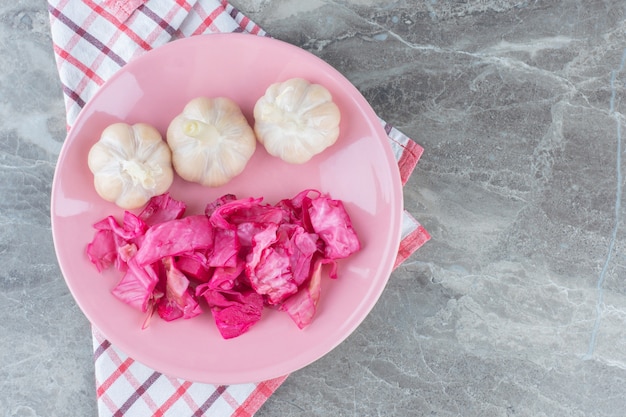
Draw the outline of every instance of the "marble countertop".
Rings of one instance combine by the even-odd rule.
[[[423,145],[426,151],[405,189],[405,207],[428,229],[433,239],[394,272],[378,304],[354,334],[324,358],[291,375],[256,415],[260,416],[623,416],[626,408],[626,230],[622,205],[626,163],[622,162],[626,68],[626,4],[622,1],[524,1],[520,0],[424,1],[239,0],[232,3],[275,37],[317,54],[351,80],[381,117]],[[0,416],[96,416],[90,326],[67,289],[56,260],[50,228],[50,191],[56,162],[65,136],[64,106],[51,46],[46,1],[22,0],[0,4],[0,380]]]

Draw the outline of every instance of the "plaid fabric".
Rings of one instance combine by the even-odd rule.
[[[64,95],[67,117],[67,128],[70,129],[81,109],[102,84],[133,58],[174,39],[202,34],[229,32],[245,32],[267,37],[265,31],[226,1],[206,0],[49,0],[49,11],[54,52]],[[196,383],[173,378],[155,371],[127,356],[114,346],[93,327],[93,343],[95,366],[96,394],[100,416],[252,416],[288,376],[256,383],[222,386]],[[396,129],[381,120],[398,163],[402,183],[406,184],[424,149]],[[399,265],[430,238],[428,232],[406,211],[403,218],[402,238],[395,266]]]
[[[93,343],[95,362],[96,391],[100,416],[224,416],[251,417],[271,394],[277,389],[287,376],[257,383],[230,385],[211,385],[194,383],[170,377],[155,371],[130,358],[115,348],[94,327],[93,332]]]
[[[50,0],[48,4],[55,57],[63,89],[69,128],[86,102],[102,84],[128,62],[141,54],[175,39],[201,34],[229,32],[247,32],[260,35],[266,35],[262,29],[228,3],[215,0],[197,0],[156,1],[137,0],[129,1],[73,0]],[[137,7],[131,14],[127,7],[132,3]]]

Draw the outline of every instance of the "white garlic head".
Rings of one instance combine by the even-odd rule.
[[[223,185],[242,172],[256,149],[256,138],[253,131],[238,105],[230,99],[222,97],[216,98],[199,97],[192,100],[186,105],[182,112],[171,121],[167,131],[167,141],[172,152],[172,160],[175,171],[185,180],[208,186],[214,187]]]
[[[173,171],[171,163],[171,152],[158,130],[152,126],[144,123],[139,123],[132,125],[124,123],[116,123],[104,128],[100,138],[91,148],[88,155],[88,166],[94,177],[94,184],[96,191],[103,199],[112,202],[125,209],[134,209],[145,205],[151,197],[165,193],[173,182]]]
[[[301,78],[293,78],[286,81],[270,85],[263,96],[256,103],[254,109],[254,130],[258,139],[264,146],[268,153],[290,163],[303,164],[335,143],[339,136],[340,112],[338,106],[334,103],[330,92],[321,85],[311,83]]]

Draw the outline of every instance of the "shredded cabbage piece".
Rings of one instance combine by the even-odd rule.
[[[135,256],[136,260],[139,265],[147,265],[169,256],[174,256],[190,252],[212,248],[213,244],[213,229],[210,227],[209,220],[205,215],[194,215],[183,218],[172,220],[155,225],[146,232],[144,239]]]
[[[356,251],[360,250],[360,243],[356,234],[352,226],[351,221],[341,201],[327,198],[319,198],[311,200],[308,212],[312,227],[325,243],[324,254],[325,258],[334,260],[345,258]]]
[[[301,330],[311,324],[316,313],[321,291],[323,265],[330,265],[328,272],[329,278],[337,278],[337,260],[345,258],[361,249],[361,245],[345,207],[340,200],[334,200],[316,190],[308,189],[272,205],[264,203],[262,198],[238,198],[230,193],[206,204],[204,214],[185,216],[186,205],[166,194],[153,197],[138,216],[126,211],[121,224],[111,215],[93,225],[96,231],[85,252],[99,272],[113,266],[124,274],[111,293],[128,305],[146,314],[144,328],[155,312],[164,320],[190,319],[202,314],[201,302],[206,304],[222,337],[228,339],[242,335],[261,319],[265,305],[286,312]]]
[[[261,319],[263,304],[263,299],[261,295],[251,290],[247,289],[239,291],[229,290],[220,290],[208,289],[203,295],[209,306],[213,315],[217,328],[224,339],[229,339],[239,336],[247,331],[253,325]]]
[[[184,202],[176,200],[170,197],[169,193],[165,193],[151,198],[138,217],[143,220],[146,224],[150,226],[167,221],[181,218],[184,214],[186,210],[186,205]]]
[[[320,259],[316,264],[311,276],[308,286],[304,286],[293,296],[289,298],[280,306],[280,310],[286,311],[299,328],[302,329],[309,325],[312,321],[316,312],[321,292],[321,272],[323,263]]]
[[[121,300],[127,304],[143,312],[148,312],[153,307],[150,305],[160,299],[163,295],[162,291],[157,288],[159,281],[159,276],[153,266],[141,267],[132,258],[128,265],[128,269],[118,284],[112,289],[112,293]]]
[[[165,296],[158,304],[157,311],[160,317],[167,321],[171,321],[182,317],[186,319],[199,315],[202,311],[195,297],[188,291],[189,285],[189,280],[182,271],[176,267],[173,257],[165,257],[162,261],[165,268],[166,279],[165,288]]]

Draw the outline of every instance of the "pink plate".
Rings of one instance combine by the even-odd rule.
[[[149,52],[128,64],[112,77],[85,106],[65,141],[56,169],[51,202],[52,229],[57,257],[68,287],[86,316],[112,343],[135,359],[160,372],[192,381],[219,384],[228,384],[261,381],[293,372],[320,358],[342,342],[364,319],[376,303],[390,276],[399,244],[402,213],[402,190],[397,164],[379,119],[363,97],[348,80],[330,66],[310,53],[281,41],[245,34],[220,34],[194,37],[175,41]],[[322,281],[322,293],[316,318],[308,328],[300,331],[285,313],[265,309],[263,317],[248,333],[231,340],[221,339],[208,310],[194,319],[166,322],[155,316],[146,330],[140,329],[145,316],[112,296],[110,292],[122,275],[115,269],[99,274],[86,257],[85,248],[94,235],[93,224],[111,213],[120,219],[124,210],[102,200],[95,192],[87,163],[87,153],[106,125],[121,121],[128,123],[146,122],[152,124],[164,134],[169,123],[190,99],[200,96],[226,96],[237,102],[252,123],[252,106],[269,85],[293,77],[301,77],[329,88],[342,113],[341,136],[335,145],[303,165],[289,165],[267,154],[261,144],[242,174],[223,187],[211,189],[188,183],[177,177],[170,191],[171,195],[186,202],[189,214],[202,212],[206,203],[226,193],[232,193],[240,197],[262,197],[270,204],[309,188],[316,188],[344,202],[362,242],[362,251],[339,263],[339,279]]]

